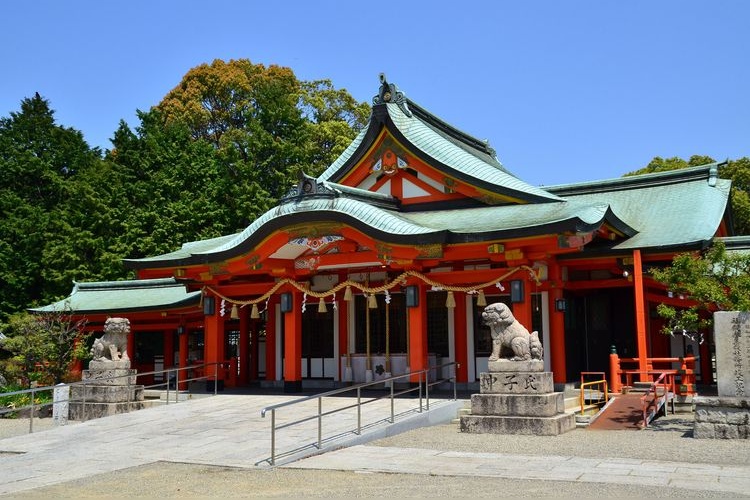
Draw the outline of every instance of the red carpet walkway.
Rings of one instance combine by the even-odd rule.
[[[588,428],[594,430],[640,430],[643,417],[641,405],[641,394],[629,394],[617,395],[614,400],[608,406]]]

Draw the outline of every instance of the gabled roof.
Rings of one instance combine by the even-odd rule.
[[[708,244],[715,235],[727,210],[731,181],[718,178],[718,164],[714,163],[705,166],[584,183],[550,186],[546,189],[572,202],[585,203],[606,202],[618,218],[637,231],[635,235],[615,245],[614,250],[629,250],[639,248],[666,248],[679,246]]]
[[[533,186],[519,179],[503,167],[488,144],[453,127],[410,100],[381,76],[382,83],[379,94],[373,99],[374,105],[369,122],[352,143],[330,167],[319,176],[320,181],[340,182],[366,155],[384,127],[402,144],[423,161],[444,174],[488,192],[518,200],[522,203],[539,203],[561,201],[558,197],[538,187]]]
[[[158,279],[80,283],[74,283],[74,287],[69,297],[65,299],[43,307],[30,309],[31,312],[39,313],[68,311],[83,314],[119,313],[140,311],[174,309],[196,306],[200,303],[200,291],[187,292],[185,285],[172,278]]]

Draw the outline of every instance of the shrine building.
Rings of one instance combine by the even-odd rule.
[[[649,276],[650,268],[669,265],[675,253],[703,250],[719,237],[731,243],[730,181],[718,178],[718,164],[667,172],[572,184],[540,187],[526,183],[503,166],[487,142],[467,135],[413,102],[383,77],[366,126],[337,160],[318,177],[303,176],[284,198],[240,233],[187,243],[173,253],[124,261],[139,277],[131,281],[77,283],[69,298],[35,311],[68,308],[89,319],[89,328],[100,332],[107,316],[128,317],[133,333],[128,350],[135,368],[143,371],[201,363],[227,362],[218,383],[226,387],[261,383],[293,392],[309,387],[329,387],[372,380],[456,361],[458,387],[476,388],[492,348],[489,330],[481,321],[484,305],[499,301],[511,305],[514,317],[543,340],[545,370],[552,371],[556,385],[578,381],[582,371],[607,371],[611,348],[621,356],[636,358],[643,369],[647,358],[699,354],[698,383],[711,383],[711,339],[701,344],[659,333],[664,321],[655,312],[657,304],[686,305],[686,298],[675,296]]]

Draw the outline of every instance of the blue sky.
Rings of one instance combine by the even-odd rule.
[[[653,158],[704,154],[719,160],[750,156],[750,2],[742,0],[590,1],[401,1],[397,2],[184,0],[66,1],[5,0],[0,6],[0,117],[18,110],[22,99],[38,92],[52,103],[58,123],[81,130],[89,144],[105,149],[121,118],[136,126],[136,109],[145,110],[158,103],[191,67],[217,59],[247,58],[256,63],[290,66],[301,80],[330,78],[336,87],[347,89],[357,99],[370,101],[377,90],[380,71],[419,104],[465,132],[490,141],[502,163],[516,175],[536,186],[616,177],[646,165]]]

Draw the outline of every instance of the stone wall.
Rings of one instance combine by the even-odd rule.
[[[720,439],[750,439],[750,400],[741,398],[708,397],[698,396],[694,399],[695,409],[694,438]]]

